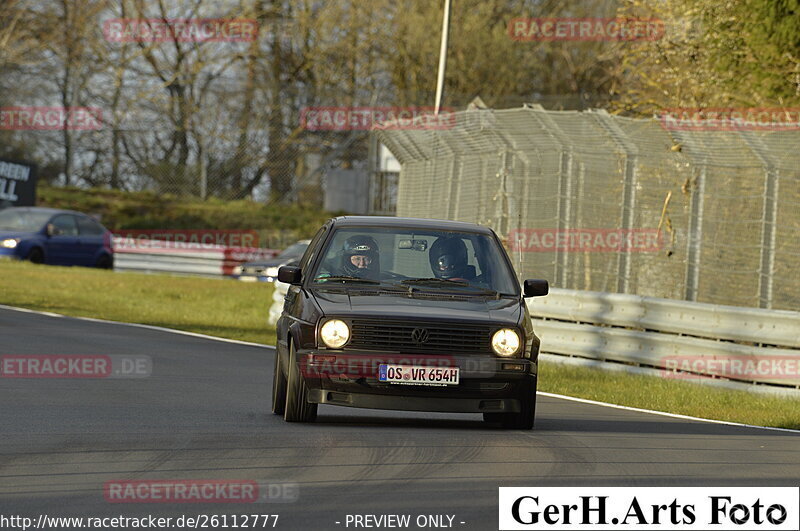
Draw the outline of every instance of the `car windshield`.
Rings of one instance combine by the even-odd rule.
[[[308,243],[302,242],[297,243],[293,244],[285,249],[280,253],[279,257],[290,257],[301,256],[305,251],[308,246]]]
[[[349,227],[337,229],[328,243],[323,255],[311,276],[313,285],[319,287],[333,285],[362,289],[366,286],[375,285],[409,290],[508,295],[519,295],[519,285],[496,238],[491,235],[471,232],[413,229],[397,227],[384,228]]]
[[[53,213],[31,210],[11,208],[9,209],[0,210],[0,230],[5,230],[25,232],[34,232],[40,230],[51,217]]]

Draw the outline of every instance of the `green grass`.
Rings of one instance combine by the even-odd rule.
[[[265,322],[274,291],[271,284],[240,282],[230,279],[199,278],[119,272],[76,267],[37,266],[18,262],[0,262],[0,303],[15,306],[70,315],[146,324],[271,345],[275,345],[275,330]]]
[[[653,376],[637,375],[613,371],[606,371],[553,363],[541,362],[538,390],[576,397],[628,406],[717,420],[765,426],[800,429],[800,398],[787,398],[759,393],[726,389],[682,381],[669,380]]]
[[[211,279],[125,273],[79,268],[40,266],[15,262],[0,262],[0,303],[8,305],[72,315],[155,325],[228,338],[274,345],[276,331],[265,323],[272,300],[272,285],[264,283],[246,283],[225,279]],[[541,362],[539,390],[617,404],[706,418],[758,425],[800,429],[800,400],[718,388],[672,380]]]

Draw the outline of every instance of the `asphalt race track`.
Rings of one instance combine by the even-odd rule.
[[[317,424],[289,424],[269,412],[273,349],[223,342],[162,331],[0,309],[1,354],[78,354],[149,355],[153,360],[152,376],[141,379],[0,379],[0,514],[76,516],[179,516],[183,514],[280,514],[277,529],[344,529],[346,514],[454,514],[454,529],[497,529],[498,486],[797,486],[800,475],[800,435],[793,433],[698,422],[540,396],[533,432],[506,431],[484,424],[479,416],[370,411],[321,406]],[[159,480],[212,479],[251,480],[297,484],[298,500],[290,503],[238,504],[118,504],[105,501],[102,485],[110,480]]]

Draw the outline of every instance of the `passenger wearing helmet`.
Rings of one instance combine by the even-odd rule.
[[[377,279],[380,271],[379,262],[379,249],[376,241],[371,236],[360,236],[356,235],[349,238],[344,242],[341,254],[341,269],[343,275],[361,278],[366,278]]]
[[[442,236],[436,240],[430,248],[429,259],[434,276],[441,279],[466,282],[475,277],[474,268],[468,265],[467,249],[465,244],[462,239],[458,237]]]

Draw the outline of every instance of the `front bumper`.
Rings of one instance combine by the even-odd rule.
[[[382,353],[363,351],[334,351],[310,349],[297,351],[298,367],[309,389],[308,400],[314,403],[377,409],[473,413],[492,412],[518,412],[520,408],[518,397],[535,382],[536,363],[527,359],[503,359],[488,355],[476,356]],[[412,385],[384,382],[378,379],[378,367],[384,363],[402,365],[437,367],[459,367],[459,384],[442,386]]]
[[[308,394],[308,401],[313,403],[361,408],[395,410],[458,413],[511,413],[520,411],[520,403],[518,399],[505,398],[491,399],[448,397],[424,397],[405,395],[390,395],[333,391],[329,391],[322,389],[311,389]]]

